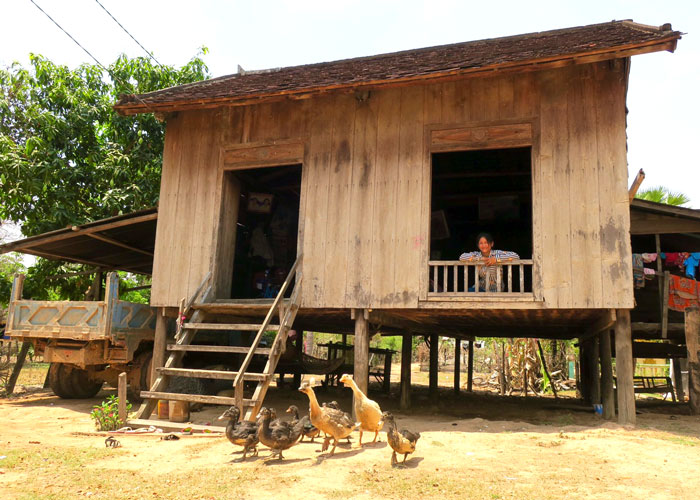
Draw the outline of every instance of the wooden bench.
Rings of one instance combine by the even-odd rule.
[[[674,402],[676,401],[676,398],[673,386],[670,377],[660,376],[634,376],[634,393],[655,393],[666,394],[670,393]]]

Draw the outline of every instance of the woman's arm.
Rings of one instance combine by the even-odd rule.
[[[481,252],[477,251],[478,252],[466,252],[460,255],[459,260],[462,261],[466,261],[481,257]]]

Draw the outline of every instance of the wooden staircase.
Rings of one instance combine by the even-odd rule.
[[[286,338],[298,311],[301,298],[301,273],[297,271],[301,262],[301,255],[295,262],[265,318],[261,324],[215,323],[198,322],[198,310],[191,314],[196,302],[206,289],[212,274],[208,274],[191,299],[185,304],[184,298],[181,304],[175,343],[168,345],[165,349],[170,353],[163,367],[156,368],[158,375],[150,390],[141,392],[141,396],[144,400],[136,415],[137,420],[148,419],[155,409],[158,400],[184,401],[220,405],[236,405],[241,409],[245,419],[253,421],[261,406],[268,388],[274,376],[277,364],[286,347]],[[231,397],[164,392],[171,376],[225,380],[231,380],[235,396]],[[182,367],[182,357],[187,352],[201,352],[247,354],[237,371],[191,369]],[[251,346],[192,345],[197,333],[204,330],[209,331],[257,331]],[[257,373],[248,371],[254,356],[268,357],[263,372]],[[278,331],[270,348],[258,347],[263,335],[266,331]],[[244,398],[244,385],[245,381],[255,381],[257,385],[251,398]],[[289,301],[283,297],[296,276],[296,282]],[[280,324],[271,324],[277,312]],[[191,315],[190,321],[185,319]]]

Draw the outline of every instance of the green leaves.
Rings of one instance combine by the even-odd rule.
[[[690,202],[690,199],[684,194],[680,192],[674,192],[663,186],[655,186],[638,192],[634,198],[677,206],[681,206]]]
[[[156,66],[150,59],[120,57],[105,71],[98,66],[85,64],[73,69],[54,63],[39,55],[30,55],[31,68],[27,69],[16,63],[0,72],[0,219],[8,219],[22,224],[23,233],[27,236],[150,207],[157,204],[165,127],[151,115],[121,117],[111,107],[120,94],[146,92],[208,78],[207,67],[199,57],[206,52],[204,48],[182,68]]]

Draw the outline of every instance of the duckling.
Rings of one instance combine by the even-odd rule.
[[[290,405],[286,411],[286,413],[289,413],[293,415],[293,418],[291,422],[293,426],[296,422],[303,421],[304,423],[302,435],[300,442],[303,442],[303,438],[306,437],[310,438],[313,444],[315,438],[321,433],[316,427],[312,425],[308,416],[305,416],[299,419],[299,411],[297,405]]]
[[[334,444],[329,456],[332,456],[337,446],[339,439],[347,438],[360,424],[353,421],[350,415],[342,411],[327,406],[323,407],[319,406],[313,389],[309,383],[303,383],[299,389],[300,392],[304,392],[308,396],[310,403],[310,412],[309,414],[311,423],[321,431],[327,434],[322,447],[322,452],[327,450],[329,446],[331,437],[334,441]]]
[[[243,446],[243,455],[241,460],[245,460],[248,451],[252,450],[254,457],[258,455],[257,445],[259,441],[258,438],[258,429],[256,423],[246,421],[242,422],[238,422],[240,415],[240,409],[236,406],[232,406],[217,419],[222,420],[228,418],[229,420],[227,424],[225,433],[228,440],[234,445]]]
[[[384,411],[383,416],[383,420],[389,427],[387,434],[387,439],[389,444],[393,450],[391,461],[392,466],[397,465],[397,453],[404,454],[402,465],[405,464],[407,456],[415,451],[417,441],[420,437],[420,433],[405,430],[398,431],[392,413]]]
[[[258,435],[260,442],[271,449],[271,457],[277,455],[278,459],[283,459],[282,452],[296,444],[302,435],[303,425],[302,421],[297,422],[293,427],[282,425],[275,427],[271,427],[270,423],[272,419],[272,412],[270,409],[263,407],[260,412],[261,418],[258,425]]]
[[[355,416],[361,423],[360,427],[359,446],[362,446],[362,437],[363,431],[374,431],[375,435],[372,443],[376,442],[379,431],[383,425],[382,411],[378,403],[368,398],[357,385],[353,379],[352,375],[347,374],[343,374],[339,381],[346,386],[351,388],[354,394],[354,404]]]

